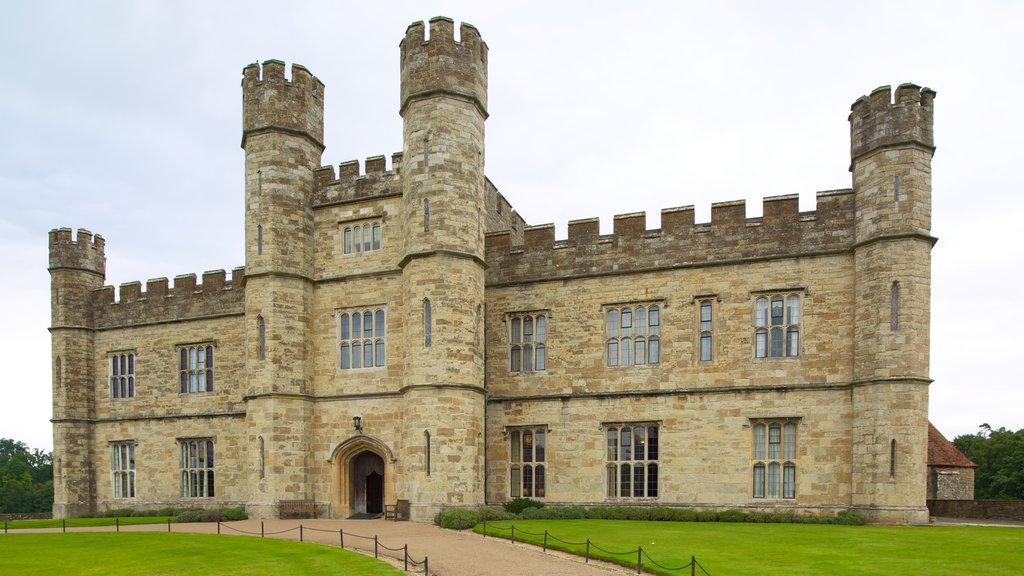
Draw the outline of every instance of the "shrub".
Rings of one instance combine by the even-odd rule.
[[[714,510],[701,510],[696,512],[696,520],[699,522],[715,522],[719,520],[719,512]]]
[[[201,519],[202,522],[220,522],[223,518],[222,510],[218,509],[211,509],[203,511]]]
[[[204,510],[180,510],[175,518],[175,523],[179,523],[202,522]]]
[[[128,508],[121,508],[119,509],[114,509],[108,510],[102,513],[102,517],[111,518],[124,517],[128,517],[132,515],[132,509]]]
[[[463,509],[456,509],[442,512],[439,525],[443,528],[457,530],[472,528],[480,521],[480,516],[475,510]]]
[[[142,509],[144,510],[134,510],[130,513],[132,517],[149,517],[160,516],[156,510],[148,510]]]
[[[237,507],[235,508],[227,508],[222,510],[222,521],[235,521],[246,520],[248,517],[244,507]]]
[[[862,525],[864,522],[862,517],[858,514],[844,509],[836,514],[835,519],[837,524],[850,525]]]
[[[746,514],[739,510],[731,509],[719,513],[718,521],[723,522],[744,522],[746,519]]]
[[[525,510],[529,508],[544,508],[544,503],[528,498],[516,498],[503,504],[505,511],[515,514],[520,514]]]
[[[528,508],[518,516],[524,520],[527,519],[560,520],[567,519],[584,519],[588,517],[587,510],[581,507],[576,507],[571,506],[567,507]]]
[[[176,510],[170,507],[166,507],[160,509],[156,511],[156,516],[176,516]]]
[[[515,514],[502,510],[498,510],[490,508],[482,508],[479,512],[481,520],[492,520],[490,521],[499,520],[513,520],[519,517]]]

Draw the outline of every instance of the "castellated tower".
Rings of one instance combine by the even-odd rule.
[[[290,81],[285,79],[285,63],[270,59],[261,66],[253,64],[243,70],[243,130],[242,147],[245,151],[245,200],[246,266],[245,313],[248,441],[250,447],[265,446],[271,474],[251,476],[251,511],[259,516],[272,516],[276,500],[313,498],[308,482],[309,426],[312,417],[309,394],[309,332],[313,270],[313,214],[311,198],[314,188],[313,171],[319,167],[323,147],[323,84],[300,65],[293,65]],[[259,450],[251,450],[252,469],[261,468]]]
[[[421,445],[426,434],[431,437],[429,475],[400,477],[397,492],[410,495],[414,518],[427,518],[438,504],[475,505],[484,503],[484,374],[483,345],[485,181],[484,168],[484,123],[487,116],[487,47],[474,27],[463,22],[457,42],[451,18],[431,18],[429,42],[422,21],[410,25],[401,44],[401,89],[400,112],[404,122],[401,177],[405,228],[402,267],[405,333],[404,382],[404,445]]]
[[[73,239],[71,229],[63,228],[49,232],[49,270],[51,277],[51,328],[53,379],[53,415],[54,453],[60,455],[54,463],[54,518],[73,517],[94,511],[96,492],[91,420],[95,415],[93,387],[94,359],[94,324],[92,314],[92,291],[103,286],[105,275],[104,239],[84,229],[78,229],[77,238]]]
[[[897,88],[894,103],[889,85],[877,89],[854,103],[850,116],[852,172],[856,211],[855,246],[855,301],[853,417],[852,507],[872,522],[924,523],[928,521],[925,484],[927,455],[929,360],[930,254],[936,239],[931,236],[931,161],[933,154],[933,91],[906,83]]]

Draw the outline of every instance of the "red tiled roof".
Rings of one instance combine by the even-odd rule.
[[[948,440],[929,422],[928,449],[928,466],[941,466],[967,468],[976,468],[977,466],[962,453],[957,449],[955,445]]]

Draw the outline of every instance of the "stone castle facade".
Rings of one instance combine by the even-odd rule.
[[[62,517],[104,509],[243,505],[256,517],[275,517],[281,501],[311,501],[321,516],[346,517],[408,499],[414,519],[428,519],[441,507],[480,506],[526,495],[553,504],[658,505],[828,513],[851,508],[875,522],[927,522],[925,477],[928,441],[930,225],[933,92],[910,84],[880,88],[854,102],[850,116],[852,189],[818,192],[816,211],[799,212],[797,195],[766,198],[762,217],[747,218],[743,201],[714,204],[710,223],[695,223],[693,207],[665,209],[659,230],[646,230],[644,213],[615,216],[613,234],[601,235],[597,219],[570,221],[567,240],[555,240],[553,226],[527,226],[484,174],[488,48],[475,28],[463,23],[457,42],[451,19],[437,18],[409,26],[400,49],[403,152],[385,157],[322,167],[324,84],[303,67],[272,60],[245,67],[242,80],[245,165],[245,268],[190,275],[121,284],[119,299],[105,282],[104,239],[85,230],[51,230],[55,515]]]

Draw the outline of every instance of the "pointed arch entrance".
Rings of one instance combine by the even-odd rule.
[[[395,459],[389,447],[377,438],[363,435],[359,435],[340,443],[333,452],[330,459],[332,474],[332,489],[331,506],[332,516],[338,518],[346,518],[356,514],[378,514],[383,512],[385,502],[394,492],[393,466]]]

